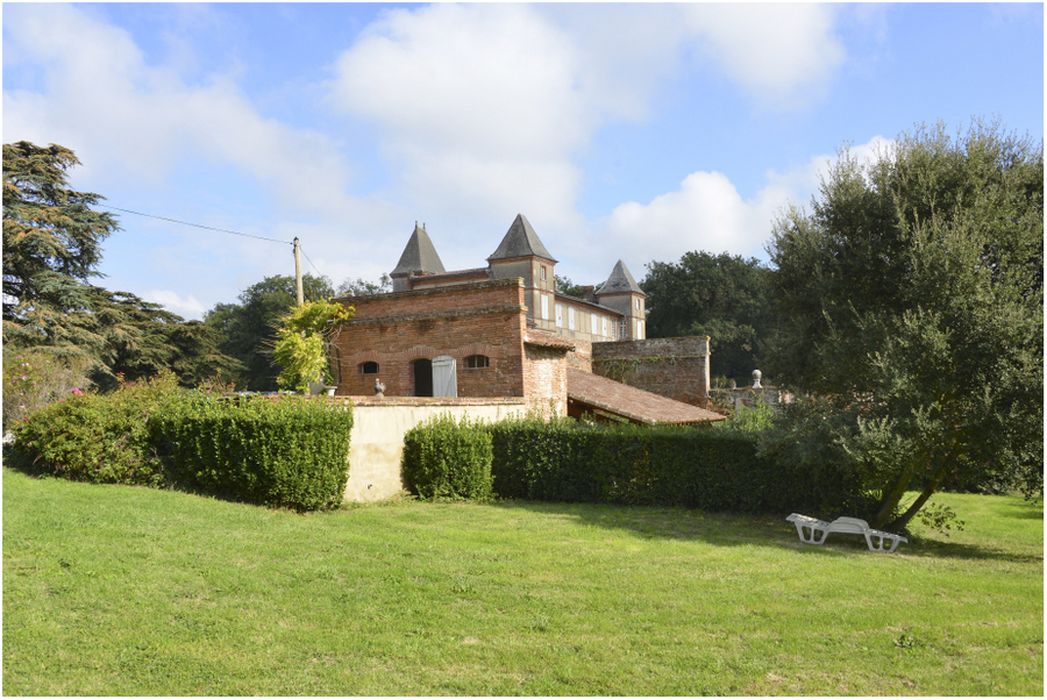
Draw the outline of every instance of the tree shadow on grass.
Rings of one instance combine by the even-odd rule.
[[[738,514],[672,507],[503,500],[492,504],[499,508],[524,510],[536,514],[572,518],[587,525],[614,530],[627,530],[646,539],[668,539],[701,541],[717,546],[747,546],[776,547],[814,556],[844,556],[856,553],[876,554],[868,550],[864,538],[854,535],[832,534],[824,546],[805,545],[799,541],[794,525],[785,521],[784,516],[761,514]],[[911,537],[910,542],[899,544],[898,554],[924,557],[1001,560],[1022,563],[1042,562],[1043,557],[970,544]]]

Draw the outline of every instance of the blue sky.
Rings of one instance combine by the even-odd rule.
[[[773,221],[785,205],[808,202],[825,168],[845,143],[860,157],[872,157],[914,124],[941,121],[956,131],[978,116],[1043,141],[1043,12],[1041,4],[722,5],[4,4],[3,139],[68,145],[85,163],[71,174],[75,186],[102,194],[115,206],[287,240],[298,234],[312,264],[336,283],[355,277],[374,278],[393,267],[416,219],[425,222],[447,269],[481,266],[518,212],[525,213],[559,263],[558,271],[581,283],[600,282],[620,257],[639,279],[651,260],[669,261],[697,249],[763,258]],[[101,284],[141,295],[192,319],[267,275],[293,272],[290,246],[214,233],[124,214],[123,229],[105,241]]]

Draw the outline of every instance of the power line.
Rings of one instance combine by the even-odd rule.
[[[299,248],[302,254],[310,265],[318,275],[322,277],[322,274],[316,266],[311,260],[299,243]]]
[[[113,210],[145,217],[193,227],[218,232],[272,242],[290,245],[291,241],[282,240],[238,231],[210,226],[142,212],[108,205],[99,205],[99,208]]]

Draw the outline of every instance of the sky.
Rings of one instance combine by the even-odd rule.
[[[293,274],[292,237],[301,239],[305,271],[327,275],[336,285],[349,278],[375,279],[394,267],[416,221],[424,223],[447,269],[483,267],[518,212],[526,215],[566,276],[578,283],[601,283],[621,258],[639,281],[651,261],[672,262],[693,249],[766,259],[773,222],[789,205],[808,206],[823,174],[844,147],[860,158],[878,158],[901,133],[939,121],[956,134],[980,118],[1043,142],[1043,9],[1041,4],[671,4],[7,4],[3,5],[3,140],[64,144],[83,162],[69,174],[73,187],[102,194],[111,206],[287,241],[280,243],[215,232],[118,212],[122,229],[105,240],[98,284],[155,301],[186,318],[198,318],[269,274]]]

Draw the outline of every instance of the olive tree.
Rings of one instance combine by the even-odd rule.
[[[968,132],[951,137],[941,125],[904,135],[872,162],[864,164],[845,152],[827,176],[809,212],[793,209],[777,221],[769,251],[776,270],[774,292],[780,315],[780,334],[769,368],[779,380],[817,398],[794,410],[778,432],[777,450],[797,450],[803,441],[794,431],[815,412],[830,424],[834,455],[864,473],[877,505],[870,514],[874,526],[904,527],[938,488],[969,473],[992,473],[1030,491],[1042,490],[1043,405],[1043,162],[1042,145],[1002,132],[998,126],[975,124]],[[904,494],[912,489],[919,494],[909,502]]]

